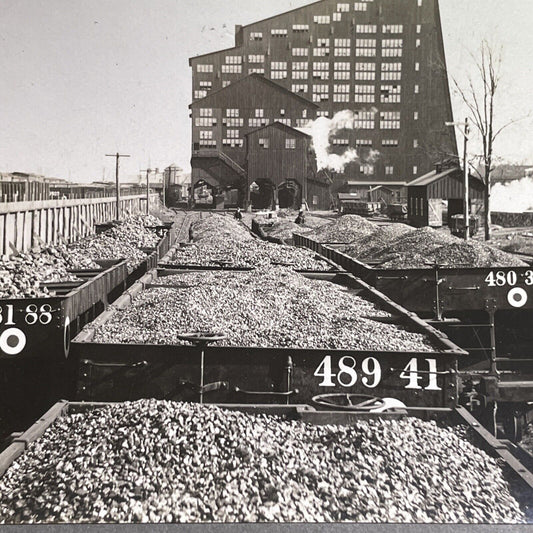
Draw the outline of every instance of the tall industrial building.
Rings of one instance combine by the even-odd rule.
[[[454,129],[444,125],[452,119],[452,114],[441,27],[438,0],[365,0],[347,3],[330,0],[321,1],[245,26],[236,26],[235,47],[191,58],[192,76],[192,181],[205,180],[224,188],[246,179],[247,151],[246,141],[248,133],[276,121],[292,127],[302,127],[307,122],[321,116],[332,118],[337,111],[349,110],[354,113],[330,138],[330,152],[340,154],[355,147],[360,157],[347,165],[342,173],[328,172],[334,190],[347,183],[363,187],[380,184],[399,187],[430,171],[436,161],[457,153]],[[233,179],[219,180],[222,174]]]

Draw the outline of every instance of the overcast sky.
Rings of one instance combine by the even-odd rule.
[[[104,155],[118,151],[133,156],[120,162],[124,175],[132,176],[148,166],[164,168],[173,162],[189,169],[190,147],[190,121],[188,115],[191,93],[191,74],[188,57],[233,46],[234,26],[251,22],[311,3],[307,0],[115,0],[0,0],[0,171],[25,171],[82,181],[114,177],[114,161]],[[503,46],[504,54],[500,115],[501,121],[525,115],[533,110],[530,88],[533,84],[533,33],[530,28],[533,17],[533,2],[526,0],[441,0],[441,12],[449,72],[461,80],[465,77],[469,50],[475,51],[482,37],[489,37]],[[533,164],[533,121],[531,117],[505,131],[496,147],[499,154],[508,160]],[[465,112],[454,98],[455,119],[463,118]]]

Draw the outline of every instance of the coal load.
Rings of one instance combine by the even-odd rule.
[[[424,268],[436,263],[444,266],[455,267],[483,267],[528,266],[524,262],[511,255],[479,242],[462,240],[450,235],[427,228],[421,228],[404,234],[383,247],[371,255],[365,254],[365,258],[380,263],[380,268]]]
[[[409,331],[396,325],[382,323],[369,318],[390,316],[370,302],[352,294],[349,290],[326,281],[310,280],[286,268],[279,267],[242,273],[220,272],[203,272],[189,273],[159,278],[158,284],[168,284],[170,288],[151,288],[140,293],[129,306],[114,313],[110,319],[96,328],[93,342],[105,343],[182,344],[177,335],[192,331],[208,331],[227,334],[227,338],[217,345],[228,346],[319,348],[364,350],[409,351],[431,351],[436,350],[425,335]]]
[[[4,259],[0,263],[0,298],[36,298],[50,296],[50,291],[45,287],[41,287],[42,283],[65,282],[78,281],[78,276],[68,271],[79,267],[100,269],[100,267],[88,258],[83,256],[79,257],[72,255],[65,246],[51,246],[46,249],[31,251]]]
[[[176,248],[168,261],[169,265],[185,266],[189,265],[202,266],[222,266],[238,268],[263,267],[279,264],[290,266],[296,269],[315,270],[326,271],[332,269],[330,264],[318,258],[309,250],[271,243],[255,238],[245,226],[231,218],[217,215],[193,223],[191,227],[191,234],[193,242],[186,246]]]
[[[523,523],[524,517],[497,462],[463,438],[461,428],[446,428],[414,418],[360,420],[349,426],[315,426],[274,416],[244,414],[212,406],[174,403],[169,401],[143,400],[110,406],[82,414],[71,414],[57,420],[11,467],[0,481],[0,523],[13,524],[62,522],[95,523],[328,522],[401,523]]]
[[[343,215],[338,219],[331,223],[326,224],[308,232],[304,231],[297,232],[321,243],[351,243],[360,238],[368,235],[376,229],[376,224],[362,217],[355,215]]]
[[[137,215],[128,217],[121,221],[115,222],[111,228],[102,233],[87,237],[69,246],[70,250],[76,253],[82,254],[93,259],[113,259],[122,258],[127,259],[127,266],[130,273],[142,262],[146,259],[147,255],[142,248],[153,248],[159,243],[159,237],[145,226],[154,226],[162,224],[160,220],[152,216]]]

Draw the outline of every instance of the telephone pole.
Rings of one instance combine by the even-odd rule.
[[[141,170],[140,172],[146,172],[146,213],[148,216],[149,212],[149,175],[152,171],[153,170],[149,168],[145,170]]]
[[[130,157],[130,155],[120,154],[118,152],[115,154],[106,154],[106,157],[116,157],[116,206],[117,220],[120,220],[120,197],[119,174],[119,161],[120,157]]]

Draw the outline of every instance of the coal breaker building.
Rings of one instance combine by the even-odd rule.
[[[398,201],[407,183],[431,171],[444,154],[455,155],[457,150],[454,129],[445,126],[445,122],[453,121],[438,4],[438,0],[370,0],[346,3],[329,0],[320,1],[246,26],[236,26],[235,47],[191,58],[192,76],[192,184],[197,205],[204,197],[206,206],[246,204],[251,201],[256,205],[296,204],[305,200],[311,208],[329,208],[337,190],[349,184],[350,191],[363,194],[379,185],[387,186]],[[323,116],[332,120],[339,111],[350,111],[344,121],[322,121],[329,131],[327,154],[354,154],[342,168],[295,164],[299,160],[306,160],[314,142],[301,142],[301,136],[284,128],[286,148],[272,150],[266,136],[249,134],[276,123],[310,134],[309,124]],[[265,176],[264,168],[256,164],[258,151],[265,151],[271,175]],[[311,187],[309,183],[321,184],[319,194]],[[294,194],[285,194],[290,187]]]

